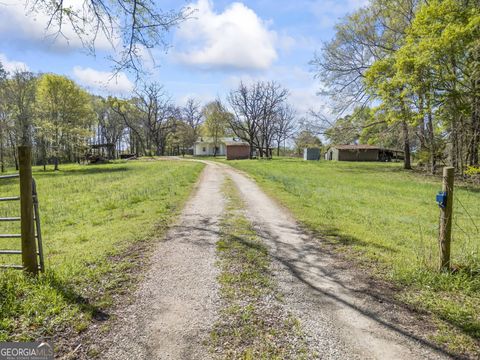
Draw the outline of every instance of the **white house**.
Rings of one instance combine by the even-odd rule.
[[[193,155],[198,156],[213,156],[215,151],[215,146],[214,141],[212,137],[200,137],[195,143],[193,147]],[[236,139],[229,137],[224,137],[218,139],[216,155],[221,156],[226,156],[226,143],[229,143],[237,141]]]

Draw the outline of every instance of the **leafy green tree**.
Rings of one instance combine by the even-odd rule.
[[[391,124],[396,122],[400,122],[404,140],[403,149],[405,154],[404,169],[411,169],[411,162],[409,128],[413,121],[412,111],[408,104],[408,95],[404,90],[404,85],[395,72],[395,61],[394,57],[389,57],[375,62],[366,73],[366,84],[374,96],[383,100],[376,110],[382,112],[387,122]]]
[[[145,132],[143,128],[143,124],[141,112],[139,110],[135,105],[135,101],[139,99],[133,99],[127,100],[114,97],[109,97],[107,102],[111,110],[117,114],[123,121],[127,128],[127,134],[130,145],[130,152],[138,156],[146,153],[145,136]]]
[[[91,134],[90,128],[95,117],[92,107],[89,94],[83,90],[71,80],[63,76],[52,74],[45,74],[39,78],[37,86],[37,99],[36,106],[38,110],[37,119],[37,127],[45,145],[48,145],[53,155],[54,161],[54,170],[59,170],[59,160],[62,153],[83,150],[87,139]]]
[[[8,102],[9,116],[14,120],[15,134],[16,135],[17,145],[32,145],[33,122],[35,107],[35,94],[36,78],[32,72],[17,70],[6,80],[6,98]]]
[[[171,123],[172,121],[172,130],[167,137],[167,147],[171,155],[185,155],[188,149],[192,147],[194,142],[195,135],[194,134],[194,129],[190,125],[190,124],[181,119],[172,118]]]
[[[414,18],[416,10],[424,2],[420,0],[372,0],[369,5],[360,9],[342,20],[336,27],[335,37],[324,46],[321,53],[315,56],[311,63],[318,76],[326,86],[323,93],[330,95],[336,105],[335,109],[340,113],[351,111],[356,107],[374,106],[379,99],[388,96],[388,101],[382,101],[381,110],[386,113],[386,117],[393,125],[394,119],[400,122],[403,138],[403,146],[405,153],[405,168],[410,168],[410,128],[412,124],[408,107],[401,95],[403,89],[398,87],[398,83],[391,83],[394,72],[391,68],[392,64],[391,58],[404,45],[406,33]]]
[[[396,66],[399,78],[403,81],[406,91],[420,100],[419,113],[420,118],[426,118],[429,144],[432,157],[432,170],[434,170],[436,158],[438,154],[438,132],[447,137],[450,163],[463,172],[464,164],[467,160],[471,164],[478,164],[478,159],[480,140],[480,92],[479,88],[480,70],[479,54],[480,34],[480,7],[477,1],[435,0],[424,4],[418,11],[407,36],[405,46],[399,50],[396,59]]]
[[[367,107],[360,107],[355,109],[352,114],[338,119],[324,132],[326,137],[332,144],[352,144],[358,142],[365,128],[370,127],[376,124],[372,124],[375,120],[371,109]]]
[[[214,146],[214,156],[218,155],[217,154],[217,149],[219,146],[221,138],[227,135],[228,131],[228,127],[229,121],[232,115],[225,110],[219,100],[217,100],[207,104],[203,110],[205,121],[202,127],[202,132],[204,136],[212,138]]]
[[[125,133],[126,125],[121,115],[112,110],[111,104],[112,98],[105,99],[99,96],[93,96],[92,101],[93,108],[97,120],[95,134],[95,142],[98,144],[109,144],[114,146],[108,148],[109,152],[107,156],[111,159],[115,158],[115,147],[122,139]]]
[[[294,140],[296,149],[298,155],[302,154],[304,148],[320,148],[322,147],[322,143],[319,137],[316,136],[311,132],[307,130],[300,131],[297,135]]]
[[[11,148],[11,153],[17,170],[18,170],[17,145],[33,145],[33,120],[35,112],[35,88],[36,78],[33,73],[26,71],[16,70],[3,81],[3,115],[2,128]]]

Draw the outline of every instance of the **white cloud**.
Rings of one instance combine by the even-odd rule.
[[[267,69],[277,58],[277,53],[275,46],[277,39],[277,34],[269,28],[269,24],[257,16],[256,12],[239,2],[232,3],[221,13],[215,12],[211,0],[198,0],[197,4],[190,5],[198,10],[195,14],[195,18],[182,24],[176,34],[176,45],[185,49],[176,53],[176,58],[182,63],[203,68],[263,69]]]
[[[290,91],[289,101],[295,108],[300,115],[304,115],[308,114],[310,110],[320,112],[325,115],[330,115],[332,111],[328,98],[321,96],[317,95],[315,84],[310,86],[294,88],[293,87]]]
[[[4,69],[8,72],[14,72],[15,70],[28,71],[29,69],[28,65],[26,63],[18,61],[8,59],[6,55],[0,53],[0,63],[2,64]]]
[[[85,68],[78,66],[73,68],[73,73],[76,79],[84,86],[90,89],[103,91],[112,94],[127,94],[134,90],[134,85],[128,78],[125,73],[114,74],[110,72],[99,71],[91,68]]]
[[[56,49],[60,50],[64,50],[68,48],[82,48],[83,44],[75,32],[72,26],[66,20],[62,26],[62,34],[57,34],[58,29],[54,26],[47,30],[47,26],[50,18],[42,12],[32,13],[27,6],[25,1],[17,0],[0,0],[0,36],[2,36],[2,40],[19,41],[29,43],[36,43]],[[95,42],[95,48],[105,50],[112,49],[112,45],[103,33],[99,32]],[[78,9],[83,6],[84,0],[63,0],[63,6]],[[86,33],[91,34],[90,39],[94,39],[94,24],[90,21],[91,27],[90,29],[87,24]]]

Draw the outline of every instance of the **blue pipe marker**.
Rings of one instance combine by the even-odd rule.
[[[441,208],[445,208],[446,207],[447,199],[447,192],[440,191],[436,196],[436,202],[437,202],[439,207]]]

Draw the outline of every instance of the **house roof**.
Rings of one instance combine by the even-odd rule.
[[[241,140],[237,138],[229,137],[223,137],[218,139],[218,143],[222,143],[226,145],[227,146],[242,146],[249,145],[248,143]],[[201,137],[194,143],[199,144],[210,144],[214,143],[213,138],[211,137]]]
[[[212,143],[214,142],[213,137],[199,137],[196,142],[197,143]],[[234,141],[234,138],[230,137],[221,137],[223,138],[218,138],[218,141],[224,143],[230,141]]]
[[[372,145],[366,144],[347,144],[343,145],[332,145],[331,148],[335,148],[339,150],[386,150],[394,152],[403,152],[402,150],[390,149]]]
[[[359,149],[366,150],[366,149],[373,150],[378,150],[382,148],[375,146],[367,144],[355,144],[353,145],[335,145],[331,147],[333,147],[340,150],[361,150]]]
[[[225,145],[228,146],[248,146],[250,145],[246,142],[240,140],[236,141],[234,140],[232,141],[224,141]]]

